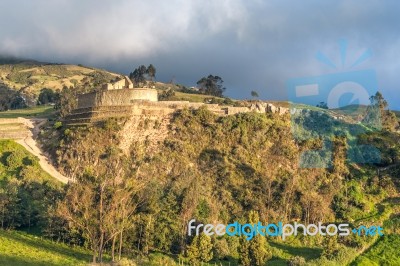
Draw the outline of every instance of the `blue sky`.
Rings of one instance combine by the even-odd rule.
[[[91,65],[127,74],[139,65],[153,63],[157,69],[157,79],[161,81],[173,80],[188,86],[194,85],[201,77],[211,74],[222,76],[227,88],[226,95],[237,98],[250,98],[250,91],[255,89],[263,100],[288,100],[286,82],[293,78],[302,78],[370,69],[375,70],[378,87],[390,104],[391,108],[400,109],[400,35],[399,20],[400,1],[277,1],[213,0],[193,1],[179,0],[121,1],[35,0],[3,0],[0,4],[0,54],[27,57],[39,60]],[[319,51],[337,65],[335,69],[315,58]],[[355,67],[349,67],[367,50],[371,51],[371,57]],[[341,49],[338,40],[347,40],[346,61],[342,64]]]

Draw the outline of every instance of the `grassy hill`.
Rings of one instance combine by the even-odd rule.
[[[8,265],[19,266],[36,265],[34,266],[43,265],[87,265],[91,260],[91,255],[88,251],[81,248],[73,248],[64,244],[43,239],[23,232],[13,231],[8,231],[0,230],[0,265]]]
[[[52,64],[33,61],[23,61],[19,62],[16,62],[12,64],[0,64],[0,78],[1,82],[8,87],[17,90],[23,89],[27,93],[37,93],[41,88],[62,89],[63,86],[73,86],[80,83],[84,83],[85,81],[94,82],[101,76],[106,79],[112,79],[118,76],[118,74],[113,73],[103,70],[87,67],[80,65]]]
[[[363,254],[356,259],[351,265],[400,265],[400,251],[399,247],[400,243],[400,236],[395,234],[387,235],[383,237],[374,245]]]

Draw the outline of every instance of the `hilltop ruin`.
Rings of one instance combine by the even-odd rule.
[[[156,89],[150,88],[134,88],[132,83],[128,77],[125,76],[114,83],[108,83],[103,86],[101,91],[82,94],[78,96],[78,107],[64,120],[68,124],[84,124],[111,117],[128,117],[134,115],[145,115],[150,116],[159,115],[163,116],[171,114],[178,110],[186,108],[193,109],[197,109],[201,107],[205,107],[210,111],[218,115],[231,115],[239,113],[253,112],[264,113],[274,113],[283,114],[288,113],[288,108],[278,107],[270,103],[259,102],[253,103],[247,107],[237,107],[224,105],[212,104],[184,101],[158,101],[158,93]]]

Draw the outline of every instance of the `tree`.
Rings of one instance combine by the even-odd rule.
[[[337,253],[339,249],[339,246],[337,242],[337,236],[326,236],[323,241],[322,243],[323,249],[322,256],[326,257],[328,259],[333,259],[333,258]]]
[[[223,87],[223,81],[221,77],[217,76],[209,75],[208,77],[204,77],[200,79],[197,83],[199,87],[201,92],[205,94],[211,95],[219,97],[223,97],[223,92],[227,89]]]
[[[20,93],[17,93],[11,100],[10,104],[10,108],[13,109],[18,109],[25,108],[27,107],[26,100]]]
[[[210,261],[213,258],[212,245],[210,236],[204,234],[200,234],[198,246],[199,252],[199,257],[201,261],[206,262]]]
[[[132,72],[129,74],[129,78],[138,86],[141,86],[142,83],[145,83],[146,80],[145,75],[147,74],[147,70],[149,70],[143,65],[141,65]],[[155,67],[154,69],[154,76],[155,74]]]
[[[258,98],[259,96],[257,92],[255,91],[251,91],[251,96],[254,98]]]
[[[114,169],[115,176],[108,175],[100,176],[95,176],[91,174],[86,174],[79,178],[77,183],[73,183],[67,188],[65,199],[58,204],[58,214],[69,223],[70,227],[81,232],[83,237],[89,245],[93,253],[93,262],[102,261],[104,250],[107,243],[111,242],[112,258],[114,261],[117,238],[119,238],[119,258],[121,258],[121,254],[123,242],[123,232],[134,225],[131,219],[135,212],[137,207],[140,202],[136,197],[138,193],[142,188],[133,178],[120,180],[121,178],[118,173],[119,162],[110,168]]]
[[[154,81],[156,72],[156,69],[151,63],[147,68],[146,72],[152,82]]]
[[[211,238],[207,235],[203,233],[199,234],[201,235],[196,235],[193,239],[191,244],[187,247],[187,257],[188,257],[191,264],[195,264],[199,262],[199,261],[203,262],[207,262],[211,260],[213,256]]]
[[[323,109],[328,109],[328,107],[327,103],[323,102],[321,102],[315,106]]]
[[[388,108],[388,104],[381,93],[379,91],[375,93],[377,94],[371,96],[370,98],[370,102],[371,104],[368,109],[368,119],[371,119],[371,115],[375,120],[380,120],[382,128],[383,128],[389,131],[394,131],[399,125],[398,119],[397,118],[395,114],[391,111],[386,108]]]
[[[62,90],[59,94],[56,95],[55,104],[55,109],[59,110],[61,118],[62,117],[66,117],[69,113],[70,115],[71,111],[77,107],[77,101],[76,96],[72,87],[68,88],[69,87],[64,86]]]
[[[215,257],[221,260],[222,259],[224,259],[230,255],[230,252],[228,243],[226,239],[224,238],[220,239],[216,239],[214,245],[214,250],[213,252]]]
[[[256,234],[251,240],[248,240],[244,237],[241,238],[241,244],[239,248],[239,253],[240,257],[239,258],[240,264],[245,266],[256,265],[264,265],[266,261],[272,257],[270,250],[268,250],[268,244],[266,241],[265,236],[261,236],[260,234]],[[248,215],[248,222],[251,224],[257,224],[259,221],[259,214],[255,211],[250,211]]]
[[[43,88],[40,92],[38,99],[38,105],[41,105],[51,103],[55,103],[57,99],[58,96],[57,95],[53,90],[47,88]]]

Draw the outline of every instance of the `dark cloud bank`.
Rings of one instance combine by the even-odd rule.
[[[203,76],[214,73],[224,78],[228,96],[249,99],[251,90],[257,90],[262,99],[287,100],[285,81],[291,78],[313,76],[350,70],[349,66],[368,48],[374,53],[371,58],[351,70],[374,69],[377,74],[379,88],[387,98],[392,108],[400,109],[400,66],[399,62],[400,52],[399,15],[400,5],[399,1],[250,1],[241,0],[223,1],[187,1],[181,0],[119,1],[37,0],[5,0],[0,2],[0,53],[46,61],[92,65],[127,74],[137,65],[153,63],[157,68],[159,81],[168,81],[174,78],[178,82],[190,86]],[[314,55],[319,51],[323,53],[338,65],[338,69],[333,69],[317,60]],[[344,38],[348,43],[346,62],[341,66],[340,48],[337,41]]]

